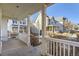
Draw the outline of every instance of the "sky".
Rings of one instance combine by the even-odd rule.
[[[46,13],[48,16],[52,16],[59,17],[63,16],[67,18],[72,22],[78,24],[79,22],[79,4],[75,3],[57,3],[53,5],[52,5],[46,9]],[[32,18],[37,18],[35,17],[39,14],[37,13],[33,15]]]

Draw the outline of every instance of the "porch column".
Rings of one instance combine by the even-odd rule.
[[[46,34],[46,16],[45,12],[46,4],[43,4],[41,14],[42,12],[42,38],[43,40]]]
[[[46,13],[45,15],[46,4],[44,4],[43,3],[41,12],[42,20],[42,42],[41,49],[41,53],[42,55],[46,53],[47,49],[46,51],[46,45],[47,45],[45,40],[46,32]]]
[[[8,19],[2,18],[2,9],[0,9],[0,54],[2,50],[2,41],[7,41],[8,39],[8,34],[7,29],[8,31],[7,24],[8,21],[6,20]]]
[[[2,15],[2,10],[0,8],[0,55],[2,51],[2,46],[1,35],[1,27]]]
[[[28,41],[27,45],[30,46],[31,46],[30,43],[30,15],[28,15],[27,18],[27,31],[28,37]]]
[[[8,30],[7,26],[8,28],[7,23],[7,19],[2,18],[1,21],[1,40],[3,41],[7,41],[8,39],[8,33],[7,30]]]

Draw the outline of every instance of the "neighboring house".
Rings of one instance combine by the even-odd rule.
[[[63,24],[55,19],[55,17],[51,16],[46,16],[46,28],[48,31],[50,26],[52,28],[50,30],[54,31],[52,30],[59,31],[63,31]],[[41,31],[42,29],[42,15],[40,11],[39,14],[37,17],[36,21],[34,23],[37,28]],[[54,29],[53,30],[53,28],[54,28]]]
[[[78,28],[79,31],[79,24],[77,24]]]
[[[51,22],[54,27],[58,27],[54,30],[57,31],[67,32],[73,29],[73,23],[69,21],[66,17],[55,17],[51,16],[53,17],[49,17],[52,21]]]
[[[60,31],[63,32],[63,24],[62,24],[58,21],[54,18],[56,17],[50,16],[46,16],[48,17],[47,21],[48,19],[48,23],[46,24],[49,24],[45,27],[50,28],[51,26],[51,29],[48,29],[54,32],[56,31]]]
[[[63,32],[68,31],[69,31],[68,27],[70,26],[68,25],[69,23],[67,18],[65,17],[55,17],[55,21],[56,20],[58,24],[57,24],[59,28],[59,30]]]
[[[77,24],[74,25],[74,30],[79,30],[79,25]]]
[[[59,31],[63,31],[63,25],[57,21],[56,21],[54,17],[50,16],[51,17],[47,16],[46,17],[46,30],[49,30],[53,31],[53,29],[54,31],[53,26],[57,32],[57,29]],[[38,29],[39,30],[41,31],[42,29],[42,15],[40,11],[39,14],[37,17],[36,21],[34,23],[35,25]],[[51,30],[50,28],[51,26]]]
[[[66,32],[72,29],[73,28],[73,24],[65,17],[58,17],[50,16],[46,16],[46,30],[55,31],[65,32],[66,30]],[[40,11],[39,14],[37,17],[36,21],[34,23],[36,27],[40,30],[42,30],[42,15]]]

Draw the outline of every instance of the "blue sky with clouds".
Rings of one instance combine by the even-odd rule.
[[[75,3],[58,3],[53,5],[52,5],[46,9],[46,14],[49,16],[61,17],[62,16],[66,17],[71,21],[74,23],[79,23],[79,4]],[[34,18],[38,15],[36,14],[32,16]]]

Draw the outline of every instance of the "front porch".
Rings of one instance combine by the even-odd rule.
[[[1,32],[0,39],[0,55],[4,56],[8,56],[6,55],[11,56],[15,56],[13,55],[17,56],[15,55],[19,56],[18,55],[22,56],[20,55],[24,56],[23,55],[27,56],[27,55],[31,56],[32,54],[32,56],[41,55],[40,50],[42,50],[38,47],[40,47],[40,45],[35,47],[31,46],[30,39],[31,39],[30,36],[31,35],[30,30],[31,23],[30,22],[31,19],[30,18],[31,15],[41,10],[42,12],[41,11],[43,22],[42,20],[44,26],[45,12],[44,10],[49,6],[53,4],[36,4],[38,3],[32,4],[23,4],[17,3],[19,4],[1,4],[0,13],[0,28]],[[7,23],[9,19],[13,19],[20,20],[25,19],[27,23],[26,28],[25,36],[22,35],[22,32],[21,34],[18,38],[18,36],[14,38],[10,37],[10,34],[8,34],[7,27]],[[43,25],[43,32],[45,30]],[[18,34],[20,34],[20,33],[18,30]],[[42,34],[43,36],[45,35],[43,34]],[[18,29],[19,30],[19,26]]]
[[[0,26],[1,33],[0,38],[1,36],[0,41],[0,54],[3,56],[79,56],[79,51],[78,53],[79,47],[79,43],[78,41],[66,40],[54,38],[46,37],[47,36],[46,33],[47,35],[46,28],[46,16],[45,12],[46,8],[50,6],[51,5],[53,4],[1,4],[2,8],[0,8],[0,23],[1,21]],[[23,30],[23,33],[20,33],[19,31],[20,27],[18,25],[17,29],[18,27],[18,31],[15,31],[19,33],[18,34],[15,38],[12,38],[8,37],[7,27],[7,23],[8,19],[12,19],[21,20],[23,19],[27,20],[25,22],[27,23],[26,27],[25,31],[26,29],[25,33]],[[34,33],[31,31],[34,26],[30,21],[31,19],[30,20],[31,15],[41,10],[41,14],[42,24],[41,23],[42,31],[42,36],[40,37],[40,33]],[[36,43],[37,43],[40,38],[41,41],[41,43],[36,46],[33,46],[32,43]],[[34,42],[33,39],[37,40]],[[36,32],[40,32],[39,30]],[[35,29],[34,30],[35,32]]]

